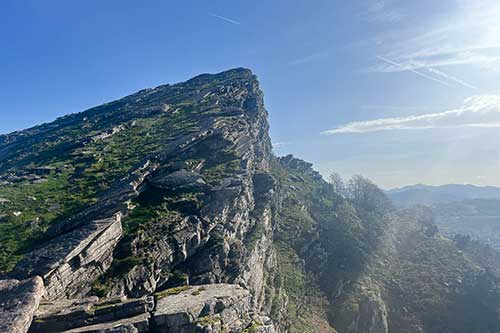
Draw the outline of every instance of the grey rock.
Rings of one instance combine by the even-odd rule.
[[[111,322],[127,322],[129,318],[134,318],[148,313],[154,309],[154,302],[152,297],[146,297],[139,299],[111,299],[100,301],[95,297],[93,298],[70,300],[60,300],[42,304],[36,313],[34,322],[30,328],[30,332],[39,332],[54,333],[73,329],[101,324],[106,325]]]
[[[152,186],[163,189],[176,192],[189,191],[203,191],[208,189],[209,187],[201,174],[194,172],[188,171],[183,169],[169,173],[162,172],[154,176],[150,183]]]
[[[56,238],[41,248],[31,253],[16,266],[12,274],[13,276],[22,278],[37,275],[41,276],[45,283],[45,293],[44,298],[50,300],[76,296],[86,293],[90,288],[90,284],[109,267],[112,261],[112,253],[122,235],[121,215],[117,214],[111,218],[94,221],[80,228]]]
[[[268,134],[267,113],[263,105],[263,95],[253,74],[249,70],[237,69],[215,76],[203,75],[178,86],[164,86],[140,92],[116,103],[116,116],[121,120],[132,121],[151,114],[164,113],[164,104],[173,105],[166,114],[185,111],[174,106],[185,100],[203,102],[192,114],[197,130],[180,131],[161,144],[159,152],[146,157],[106,191],[99,194],[97,203],[50,227],[47,235],[50,240],[19,263],[12,274],[17,277],[27,277],[37,273],[43,277],[47,286],[46,299],[63,304],[65,298],[78,298],[86,296],[93,281],[110,267],[114,251],[125,248],[126,254],[145,259],[120,276],[113,278],[110,295],[136,297],[149,295],[176,283],[172,276],[176,269],[186,273],[187,281],[197,284],[211,283],[200,290],[195,287],[180,294],[159,299],[151,323],[177,327],[169,331],[219,332],[227,328],[229,332],[251,331],[274,332],[273,323],[258,314],[269,314],[273,295],[272,276],[276,263],[272,242],[273,234],[270,208],[274,184],[272,177],[268,173],[271,156],[271,144]],[[204,192],[196,201],[202,202],[194,209],[184,206],[156,223],[151,223],[132,239],[123,240],[117,250],[117,243],[121,236],[121,224],[115,223],[133,207],[131,200],[150,192],[166,194],[185,194],[189,198]],[[98,332],[140,330],[140,325],[109,317],[99,311],[100,318],[107,318],[103,323],[88,322],[91,303],[67,304],[64,311],[50,312],[45,305],[41,309],[39,321],[72,321],[84,326],[71,329],[83,332]],[[82,116],[69,116],[65,122],[81,121]],[[111,116],[106,128],[118,125]],[[180,200],[176,197],[177,204],[190,202]],[[222,153],[221,159],[210,158]],[[84,114],[91,121],[93,114]],[[100,113],[100,108],[91,112]]]
[[[154,327],[160,332],[177,332],[181,333],[196,332],[241,332],[246,328],[253,325],[257,318],[252,306],[252,295],[248,290],[244,289],[237,285],[223,284],[212,284],[208,285],[193,286],[175,295],[161,297],[157,297],[157,304],[153,316]],[[265,326],[262,322],[253,326]],[[271,321],[267,320],[267,324],[272,324],[269,328],[273,326]]]
[[[44,291],[43,282],[41,278],[37,276],[30,279],[22,281],[14,280],[0,280],[0,332],[17,333],[23,333],[27,332],[32,320],[33,315],[38,307]]]
[[[125,319],[122,319],[115,321],[82,327],[64,331],[61,332],[70,333],[84,332],[87,333],[143,333],[150,332],[149,327],[149,323],[150,317],[149,313],[147,313]]]

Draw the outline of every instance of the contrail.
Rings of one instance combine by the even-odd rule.
[[[239,22],[226,17],[221,16],[213,13],[209,13],[210,16],[220,19],[233,24],[240,25],[242,24]]]
[[[439,70],[432,68],[427,68],[428,71],[435,74],[447,79],[455,82],[461,85],[475,90],[479,90],[480,89],[456,77],[450,75]]]
[[[392,65],[397,66],[405,70],[410,71],[418,75],[428,79],[439,83],[449,87],[450,85],[446,82],[435,78],[418,71],[414,69],[409,69],[407,68],[403,65],[399,63],[397,63],[386,58],[381,56],[377,56],[377,58],[383,61]]]

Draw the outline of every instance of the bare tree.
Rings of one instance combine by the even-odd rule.
[[[390,200],[382,190],[370,180],[359,175],[356,175],[351,178],[347,187],[347,196],[355,206],[358,211],[371,212],[381,214],[385,213],[391,206]]]
[[[332,185],[335,193],[343,197],[346,197],[347,193],[346,185],[344,181],[340,175],[338,173],[332,172],[330,175],[330,182]]]

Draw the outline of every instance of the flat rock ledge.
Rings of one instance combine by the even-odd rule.
[[[275,333],[274,328],[269,318],[260,316],[253,311],[252,296],[249,291],[237,285],[229,284],[212,284],[208,285],[185,287],[180,287],[173,290],[168,290],[156,294],[156,307],[152,317],[152,330],[157,332],[200,333],[233,332],[250,332]]]
[[[160,333],[164,332],[189,333],[276,333],[273,323],[270,319],[255,312],[251,293],[238,285],[224,284],[211,284],[195,286],[184,286],[173,288],[158,292],[153,295],[137,299],[129,299],[121,298],[100,300],[96,297],[70,300],[43,301],[35,314],[33,322],[29,329],[31,333],[81,332],[94,333],[147,333],[151,332]]]
[[[39,305],[44,293],[43,281],[41,277],[37,276],[23,281],[13,280],[4,280],[0,281],[0,332],[17,333],[26,333],[32,321],[33,316]]]

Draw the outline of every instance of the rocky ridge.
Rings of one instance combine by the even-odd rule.
[[[117,102],[58,120],[54,123],[4,137],[1,152],[8,162],[1,165],[6,175],[7,189],[19,184],[29,188],[40,184],[29,177],[20,180],[10,175],[21,172],[23,160],[9,154],[13,146],[24,146],[24,142],[39,142],[45,146],[52,138],[65,147],[55,164],[64,162],[69,184],[83,185],[92,175],[88,170],[103,162],[108,157],[101,153],[117,143],[112,140],[121,135],[133,137],[126,131],[138,126],[139,121],[148,123],[146,136],[153,137],[154,148],[149,155],[143,151],[128,151],[126,146],[119,153],[132,155],[138,161],[121,175],[111,175],[115,180],[94,196],[86,207],[60,218],[43,228],[43,239],[19,260],[6,276],[21,280],[40,275],[44,283],[43,305],[35,318],[35,330],[50,331],[50,325],[79,323],[87,329],[108,331],[114,318],[137,330],[147,329],[187,331],[191,332],[199,316],[216,316],[219,324],[210,323],[210,333],[224,330],[241,331],[253,325],[256,331],[274,331],[273,323],[257,314],[267,306],[265,287],[266,265],[272,265],[271,230],[268,203],[255,204],[256,196],[262,199],[273,184],[254,186],[253,182],[267,172],[271,149],[262,94],[252,73],[242,68],[216,75],[203,75],[182,84],[143,91]],[[101,308],[90,315],[91,309],[106,301],[84,302],[91,295],[99,295],[103,299],[140,299],[156,294],[152,305],[137,313],[123,310],[140,301],[126,301],[113,305],[112,316],[103,318]],[[189,299],[159,316],[164,303],[158,295],[165,291],[169,303],[176,299],[168,291],[186,285],[208,284],[199,295],[207,296],[198,304],[196,295],[182,294]],[[76,123],[89,123],[98,128],[86,131],[70,145],[60,139]],[[86,156],[92,145],[106,145],[93,152],[90,163],[82,170],[70,164],[77,156]],[[46,310],[66,299],[72,304],[87,304],[86,310],[71,305],[60,313]],[[265,230],[248,249],[243,244],[258,223]],[[184,322],[160,319],[188,312],[190,319]],[[61,174],[51,171],[44,175],[47,182]],[[135,217],[146,211],[149,217],[136,222]],[[28,156],[37,162],[39,158],[28,151],[20,156]],[[236,314],[231,314],[234,300],[238,305]],[[114,130],[101,130],[103,122]],[[85,331],[77,327],[64,327],[76,331]],[[43,134],[45,142],[34,138]]]
[[[363,177],[355,177],[347,184],[328,184],[311,164],[291,156],[274,157],[268,132],[267,114],[257,79],[248,69],[235,69],[214,75],[204,74],[182,83],[143,90],[119,100],[30,129],[0,136],[0,327],[7,332],[239,332],[243,333],[350,332],[376,333],[383,332],[497,332],[500,303],[498,258],[494,251],[463,241],[453,241],[440,235],[430,215],[424,210],[395,211],[382,191]]]

